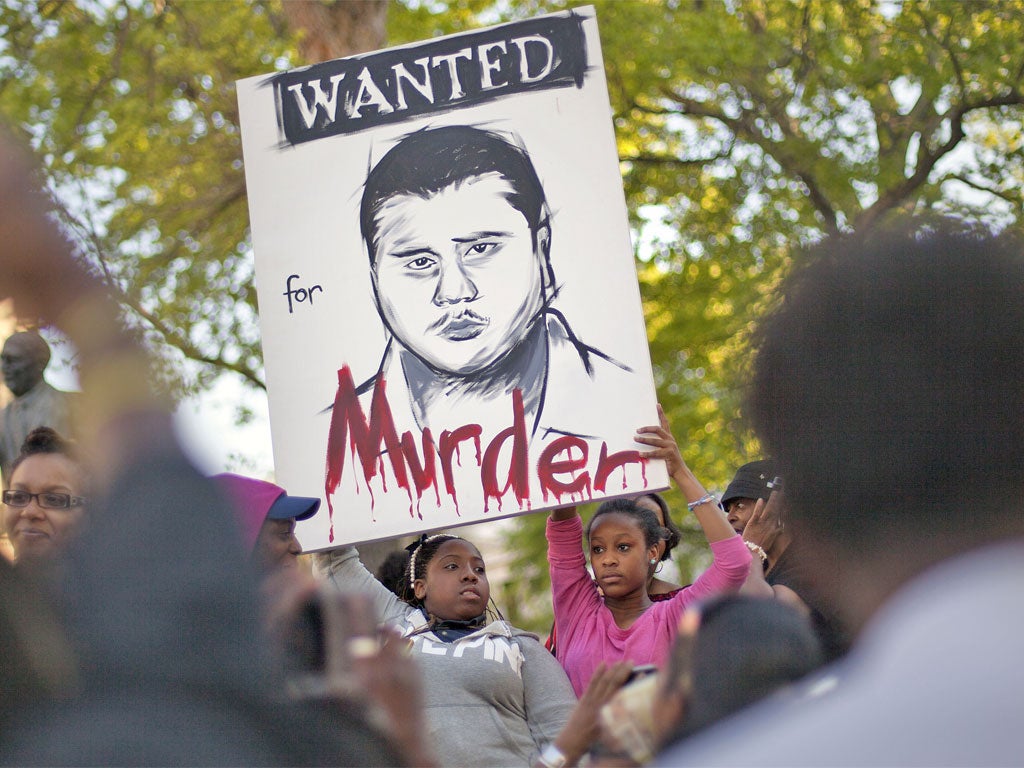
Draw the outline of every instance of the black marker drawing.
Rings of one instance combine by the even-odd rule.
[[[551,258],[551,218],[541,182],[526,151],[497,133],[465,125],[423,129],[404,138],[384,156],[367,177],[361,204],[360,228],[369,255],[374,298],[390,339],[378,372],[359,387],[360,395],[371,390],[376,381],[386,380],[393,414],[408,409],[419,429],[431,427],[435,434],[463,423],[487,424],[508,421],[511,392],[520,390],[530,434],[560,430],[556,413],[544,419],[545,392],[562,388],[551,378],[582,372],[589,378],[630,372],[629,368],[578,339],[564,316],[550,306],[557,293]]]

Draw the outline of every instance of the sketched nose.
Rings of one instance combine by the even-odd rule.
[[[449,304],[454,304],[475,299],[478,293],[476,286],[467,274],[460,260],[453,260],[442,265],[433,299],[433,303],[438,306]]]

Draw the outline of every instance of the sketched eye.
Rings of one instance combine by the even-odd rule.
[[[498,243],[487,241],[489,242],[483,242],[475,243],[469,246],[468,253],[472,255],[482,255],[492,250],[497,247]]]
[[[416,271],[423,271],[429,269],[436,263],[434,259],[427,256],[419,256],[407,262],[406,267],[411,270]]]

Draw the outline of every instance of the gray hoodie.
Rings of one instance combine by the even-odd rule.
[[[362,565],[354,548],[347,547],[324,554],[319,561],[329,580],[343,590],[370,593],[383,622],[396,626],[413,639],[413,653],[424,676],[424,694],[428,729],[441,764],[449,766],[531,766],[545,745],[553,742],[568,719],[576,699],[562,667],[532,634],[516,628],[504,621],[496,621],[450,644],[442,641],[430,631],[413,634],[428,623],[424,612],[402,601],[380,583]]]

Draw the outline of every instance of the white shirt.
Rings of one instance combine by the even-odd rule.
[[[837,684],[824,692],[814,692],[810,683],[795,701],[783,703],[774,698],[658,756],[656,766],[1024,766],[1024,541],[1018,540],[976,551],[944,562],[904,586],[874,617],[847,658],[830,669]]]

